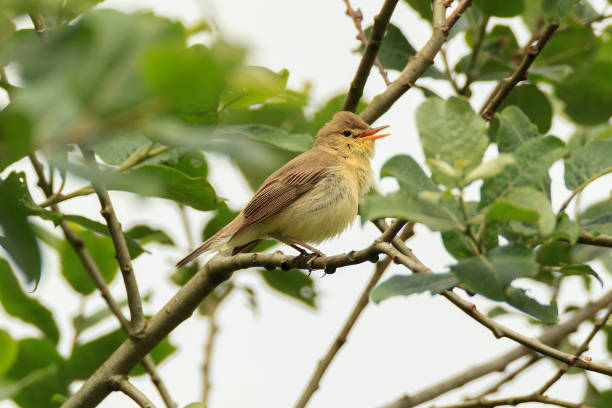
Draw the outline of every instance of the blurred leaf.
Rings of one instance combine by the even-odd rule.
[[[472,257],[476,255],[476,252],[474,246],[475,244],[468,238],[462,230],[448,230],[441,233],[442,241],[447,251],[456,259],[463,259]]]
[[[484,207],[499,198],[505,198],[515,189],[519,187],[530,187],[541,190],[542,185],[547,179],[549,167],[558,159],[560,158],[564,151],[564,146],[563,142],[552,136],[546,136],[529,140],[520,146],[514,153],[516,163],[506,167],[504,171],[498,175],[485,181],[481,189],[481,206]]]
[[[497,200],[490,206],[486,216],[487,220],[516,221],[532,224],[537,226],[541,235],[546,236],[552,233],[556,223],[555,216],[548,198],[541,192],[528,187],[520,187],[512,190],[506,197]]]
[[[536,85],[530,84],[523,84],[515,87],[500,106],[500,110],[504,109],[506,106],[515,105],[521,109],[525,113],[529,120],[537,126],[540,133],[543,134],[549,131],[552,121],[552,107],[550,102],[546,95],[540,91]]]
[[[430,0],[405,0],[403,1],[409,5],[424,19],[428,21],[432,21],[433,15],[432,4]]]
[[[589,143],[585,146],[574,150],[565,162],[565,183],[569,190],[574,190],[590,179],[605,171],[612,171],[612,138],[605,140],[595,140]]]
[[[499,115],[500,126],[497,135],[497,141],[499,152],[514,152],[520,145],[529,140],[538,137],[539,133],[537,128],[521,110],[518,106],[511,105],[503,109]]]
[[[13,364],[16,360],[17,355],[18,351],[18,342],[12,338],[10,334],[7,331],[0,329],[0,378],[3,378],[8,369],[10,369]]]
[[[503,171],[506,167],[515,163],[516,162],[513,155],[501,153],[498,157],[481,163],[468,173],[461,182],[466,185],[477,179],[487,179],[496,176]]]
[[[595,235],[603,234],[612,236],[612,213],[611,213],[589,221],[581,223],[581,228]]]
[[[9,105],[0,112],[0,171],[4,170],[7,166],[28,154],[32,150],[31,138],[32,126],[28,117],[15,109],[13,105]]]
[[[96,325],[108,317],[113,316],[113,312],[106,306],[104,306],[92,313],[87,315],[78,315],[74,317],[72,321],[74,329],[78,332],[82,332],[87,329]],[[122,308],[128,305],[127,297],[117,301],[118,306]],[[150,293],[146,293],[142,298],[145,303],[150,299]]]
[[[569,265],[561,268],[560,271],[562,275],[567,276],[571,276],[575,275],[582,276],[591,276],[597,280],[603,288],[604,283],[598,274],[588,265]]]
[[[258,142],[263,142],[287,151],[296,152],[303,152],[311,148],[313,143],[312,136],[305,134],[288,134],[282,130],[264,125],[244,125],[240,126],[220,127],[215,132],[215,137],[224,137],[229,134],[242,136]]]
[[[25,174],[12,172],[4,181],[0,177],[0,224],[4,237],[0,236],[0,244],[6,251],[17,265],[29,283],[34,282],[37,284],[40,278],[41,270],[41,259],[38,244],[27,221],[27,211],[18,203],[21,197],[22,185],[25,185]]]
[[[187,49],[167,44],[148,49],[141,59],[141,67],[144,80],[149,87],[178,111],[179,115],[191,123],[204,124],[216,124],[218,120],[217,111],[220,95],[224,88],[225,80],[223,73],[216,64],[210,51],[203,45],[197,44]]]
[[[398,180],[401,189],[410,193],[417,194],[422,191],[429,191],[438,192],[439,190],[436,184],[427,176],[423,170],[411,156],[405,155],[397,155],[388,160],[381,169],[381,177],[385,177],[389,176],[394,177]]]
[[[207,408],[206,404],[199,402],[192,402],[194,403],[190,403],[183,408]]]
[[[421,273],[409,275],[396,275],[376,286],[371,292],[370,296],[373,301],[377,303],[390,297],[399,295],[406,296],[423,292],[428,291],[432,294],[440,293],[457,285],[458,281],[457,277],[450,273],[444,273],[426,274]]]
[[[225,208],[217,211],[214,217],[209,220],[202,232],[202,241],[204,241],[211,237],[222,228],[235,218],[239,213],[238,211],[233,211],[227,208]]]
[[[323,107],[316,111],[313,117],[311,131],[314,135],[329,121],[330,121],[335,113],[342,110],[342,106],[344,101],[346,97],[346,94],[339,94],[329,99]],[[355,112],[358,114],[368,105],[361,99]]]
[[[74,19],[78,16],[88,11],[95,6],[104,0],[66,0],[63,5],[59,11],[59,20],[63,22],[69,22]]]
[[[559,22],[567,15],[568,15],[580,0],[542,0],[542,8],[544,15],[547,19]]]
[[[136,153],[143,152],[148,149],[152,142],[148,139],[140,134],[131,132],[119,132],[115,134],[108,136],[92,145],[95,152],[103,161],[109,164],[119,166],[131,156]],[[175,149],[169,149],[169,150],[142,162],[142,164],[157,164],[161,163],[170,164],[174,164],[179,158],[179,152]],[[162,146],[161,144],[154,144],[150,150],[156,149]]]
[[[393,24],[389,23],[382,39],[377,57],[385,69],[395,70],[402,71],[409,61],[417,52],[415,48],[410,43],[399,28]],[[436,67],[432,66],[427,69],[423,75],[425,77],[431,77],[440,79],[445,78],[444,74],[440,72]],[[371,26],[365,29],[365,35],[369,38],[372,28]],[[358,50],[361,54],[365,51],[365,46],[361,45]]]
[[[171,167],[191,177],[196,178],[196,177],[205,178],[208,176],[208,165],[204,154],[199,151],[186,151],[180,155],[176,163],[171,164]]]
[[[72,379],[88,379],[99,367],[127,338],[126,334],[120,329],[118,329],[83,344],[78,344],[74,349],[66,364],[66,369]],[[150,353],[154,361],[158,363],[162,361],[177,349],[165,337]],[[139,365],[130,372],[130,375],[141,375],[145,373],[144,368]]]
[[[298,270],[294,270],[284,271],[277,269],[272,271],[264,270],[257,270],[269,287],[306,305],[316,309],[316,301],[317,293],[315,289],[313,279]]]
[[[529,76],[530,80],[536,82],[540,80],[544,80],[550,82],[560,82],[565,80],[573,73],[573,69],[567,65],[557,65],[553,66],[531,67],[529,70]]]
[[[564,30],[557,32],[551,37],[534,62],[534,67],[547,66],[569,65],[574,69],[583,65],[593,56],[597,48],[597,39],[591,28],[573,25]]]
[[[594,408],[607,408],[611,406],[612,404],[612,390],[606,390],[600,394],[595,405],[594,404]]]
[[[525,290],[509,287],[507,290],[507,303],[524,312],[536,318],[546,324],[555,324],[557,321],[558,312],[556,303],[553,302],[551,305],[545,305],[540,303],[526,294]]]
[[[556,85],[556,94],[565,104],[565,111],[572,119],[578,123],[588,125],[593,125],[599,123],[606,123],[612,115],[612,61],[595,61],[587,67],[578,70],[566,80],[561,82]]]
[[[590,406],[595,406],[595,405],[599,399],[601,394],[599,391],[587,378],[586,384],[585,393],[582,400],[583,404]]]
[[[77,234],[84,242],[85,246],[95,262],[106,282],[109,283],[114,279],[118,270],[118,264],[114,256],[115,250],[112,241],[109,237],[99,235],[89,230],[85,230],[72,226]],[[74,290],[85,295],[90,294],[97,288],[83,265],[79,257],[72,246],[68,241],[62,241],[58,250],[60,258],[61,272],[64,277]]]
[[[54,343],[57,343],[59,339],[59,331],[51,312],[36,299],[25,294],[6,260],[0,258],[0,302],[8,315],[15,317],[26,323],[30,323],[40,329],[43,334]]]
[[[516,16],[522,13],[525,8],[524,4],[524,0],[515,0],[511,1],[503,0],[474,0],[474,5],[475,5],[482,10],[487,14],[494,16],[501,17],[511,17]]]
[[[580,230],[578,224],[574,221],[569,219],[566,213],[561,212],[557,217],[557,222],[554,230],[552,236],[553,237],[559,238],[567,240],[571,244],[575,244],[578,239],[579,234]]]
[[[542,265],[549,266],[558,266],[563,264],[567,265],[573,263],[570,251],[571,246],[569,243],[561,241],[553,241],[539,246],[536,250],[536,261]]]
[[[173,246],[174,244],[173,240],[163,231],[159,229],[154,229],[146,225],[139,225],[133,227],[125,233],[125,235],[137,241],[142,245],[145,245],[152,242],[155,242],[162,245],[168,245]]]
[[[418,129],[426,157],[444,161],[453,166],[467,171],[473,168],[480,162],[481,158],[489,143],[485,121],[473,111],[468,102],[458,98],[452,97],[445,101],[437,98],[429,98],[419,106],[416,115]]]
[[[26,338],[19,341],[17,360],[19,364],[13,364],[3,380],[15,386],[16,395],[12,398],[21,408],[31,408],[50,407],[53,394],[61,394],[68,395],[68,381],[62,370],[65,362],[59,354],[52,343],[45,339]]]
[[[471,290],[494,300],[506,300],[506,289],[515,278],[536,275],[539,265],[534,261],[532,251],[525,247],[519,246],[504,246],[491,251],[484,256],[463,259],[451,267],[452,272]]]
[[[228,87],[221,95],[221,101],[224,108],[240,108],[261,103],[279,94],[285,88],[289,73],[285,70],[275,73],[264,67],[248,66],[250,67],[242,67],[233,72],[228,80]]]
[[[511,313],[510,312],[500,306],[495,306],[487,312],[487,317],[492,318],[493,318]]]
[[[606,215],[612,213],[612,198],[609,198],[595,203],[586,208],[583,212],[579,214],[578,219],[579,217],[580,222],[584,222],[591,221]]]
[[[196,274],[200,267],[196,261],[185,266],[179,268],[174,271],[170,276],[170,280],[174,283],[179,286],[183,286],[188,281]]]

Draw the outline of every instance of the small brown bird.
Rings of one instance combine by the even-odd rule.
[[[317,243],[342,233],[351,223],[357,214],[359,199],[370,189],[372,182],[370,160],[374,153],[374,140],[390,135],[377,133],[388,126],[372,128],[358,116],[348,111],[340,111],[318,132],[313,148],[296,157],[268,177],[236,218],[177,263],[179,268],[205,252],[220,251],[234,254],[251,248],[264,238],[272,238],[289,245],[305,255],[307,249],[317,256],[324,255],[306,242]]]

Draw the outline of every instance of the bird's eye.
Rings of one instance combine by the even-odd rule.
[[[349,130],[345,130],[343,133],[343,135],[347,137],[352,135],[352,132]]]

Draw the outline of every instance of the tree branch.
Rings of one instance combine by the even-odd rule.
[[[380,72],[388,86],[388,79],[385,72],[376,57],[378,52],[388,24],[398,0],[385,0],[380,12],[374,19],[374,24],[365,48],[363,55],[342,107],[342,110],[354,112],[357,107],[372,66],[376,62],[378,62]],[[349,0],[344,0],[347,7],[347,13],[353,20],[358,31],[358,38],[364,43],[365,36],[362,30],[355,13],[350,4]]]
[[[132,384],[129,382],[127,377],[123,375],[111,377],[111,384],[115,391],[121,391],[135,402],[142,408],[155,408],[154,404],[146,397],[146,395],[139,390]]]
[[[492,400],[476,400],[463,402],[461,403],[437,407],[432,406],[431,408],[493,408],[506,405],[515,406],[525,403],[532,402],[536,402],[542,404],[553,405],[566,408],[587,408],[589,407],[581,403],[574,403],[537,394],[530,394],[528,395],[504,398]]]
[[[532,365],[541,360],[542,356],[533,355],[522,364],[518,367],[507,374],[494,383],[489,386],[478,394],[473,397],[465,398],[471,400],[479,400],[490,394],[497,392],[501,387],[514,379],[521,373],[531,367]]]
[[[586,180],[582,183],[575,189],[571,193],[568,198],[564,201],[559,210],[559,212],[564,211],[567,207],[571,201],[577,194],[581,193],[588,184],[601,177],[607,174],[612,173],[612,166],[604,169]]]
[[[380,279],[392,261],[392,256],[388,256],[376,263],[375,271],[366,285],[359,297],[353,309],[327,351],[324,356],[320,359],[318,364],[309,381],[294,408],[305,408],[313,394],[318,390],[321,379],[338,352],[346,342],[349,334],[363,311],[369,303],[369,295]],[[386,230],[380,238],[381,241],[387,242],[391,240],[406,223],[401,221],[396,221],[391,227]],[[411,237],[414,233],[412,223],[407,228],[403,230],[399,238],[403,241]]]
[[[612,248],[612,236],[604,235],[593,236],[593,235],[585,231],[581,231],[577,242],[581,244],[591,245],[596,246]]]
[[[101,204],[101,213],[106,221],[116,252],[115,256],[119,264],[126,290],[131,319],[131,324],[132,330],[131,335],[136,336],[144,329],[145,324],[145,320],[142,306],[142,302],[124,234],[120,223],[117,218],[107,189],[102,183],[96,182],[91,182]],[[93,150],[85,148],[81,148],[82,152],[85,159],[91,167],[97,170],[98,168]]]
[[[527,47],[522,60],[518,67],[511,76],[501,80],[493,91],[489,96],[481,109],[480,114],[487,120],[492,119],[493,115],[514,87],[521,81],[526,79],[528,70],[558,27],[557,23],[550,23],[547,27],[535,46],[531,45]]]
[[[494,372],[503,371],[507,365],[520,358],[533,353],[528,347],[519,346],[484,363],[470,367],[465,370],[410,395],[405,395],[386,405],[385,408],[411,408],[440,396],[448,392],[464,386],[471,382]],[[537,338],[541,343],[549,345],[556,345],[564,338],[575,331],[585,321],[590,319],[600,310],[609,306],[612,301],[612,291],[609,291],[596,301],[589,303],[577,311],[565,322],[552,326]]]
[[[387,111],[407,90],[411,88],[416,80],[424,73],[427,68],[433,64],[434,58],[439,51],[447,37],[448,31],[456,21],[459,15],[454,13],[457,17],[452,20],[447,21],[445,16],[446,12],[446,2],[443,0],[434,0],[433,19],[433,31],[431,36],[427,42],[408,63],[402,71],[397,79],[390,84],[383,92],[373,98],[373,99],[360,115],[363,120],[368,123],[372,123]],[[470,1],[462,1],[457,8],[463,7],[463,9],[469,6]]]

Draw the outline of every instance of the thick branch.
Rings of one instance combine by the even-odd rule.
[[[101,204],[101,214],[105,218],[116,252],[116,256],[123,278],[126,290],[129,308],[131,317],[132,335],[137,336],[143,329],[145,325],[145,320],[142,306],[142,302],[124,234],[120,223],[114,211],[108,191],[102,183],[96,182],[91,182]],[[86,160],[92,167],[97,169],[97,165],[93,151],[89,149],[81,149]]]
[[[144,408],[155,408],[154,404],[146,397],[146,395],[139,390],[132,384],[128,380],[127,376],[114,376],[111,381],[115,391],[120,391],[137,403],[139,407]]]
[[[318,364],[309,381],[294,408],[304,408],[308,403],[313,394],[318,390],[321,379],[338,352],[345,343],[350,332],[363,311],[369,303],[369,295],[380,279],[392,261],[392,257],[388,256],[376,263],[375,271],[363,290],[350,314],[324,356],[320,359]],[[396,221],[393,225],[384,232],[380,239],[385,242],[390,241],[406,223],[402,221]],[[404,241],[413,235],[412,223],[399,238]]]
[[[378,52],[388,24],[398,0],[385,0],[380,12],[374,19],[374,24],[358,68],[356,72],[343,105],[342,110],[354,112],[363,93],[363,90],[371,70],[372,66],[376,60],[376,56]],[[344,0],[347,5],[347,14],[351,15],[359,32],[361,32],[361,28],[355,20],[354,16],[350,13],[352,9],[348,0]]]
[[[535,46],[528,46],[521,62],[517,68],[511,76],[501,80],[493,91],[489,96],[482,108],[480,113],[486,120],[490,120],[501,104],[516,85],[521,81],[526,79],[528,70],[558,27],[557,23],[550,23],[547,27]]]

